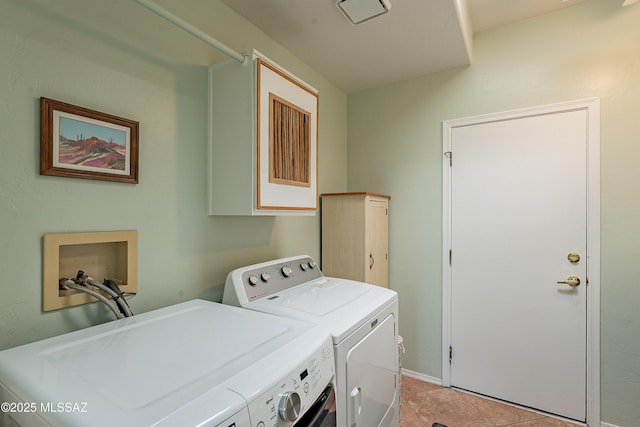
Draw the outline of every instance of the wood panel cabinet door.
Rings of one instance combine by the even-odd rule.
[[[368,268],[365,268],[365,282],[388,287],[388,198],[370,197],[366,200],[365,221],[365,253],[368,253]]]
[[[388,218],[389,196],[369,193],[336,193],[322,195],[322,269],[325,275],[361,281],[381,286],[388,287]]]

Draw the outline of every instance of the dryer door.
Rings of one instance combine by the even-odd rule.
[[[395,319],[393,315],[389,315],[377,325],[362,339],[349,350],[346,362],[347,384],[346,390],[348,397],[347,409],[349,426],[360,426],[364,427],[379,426],[388,426],[394,418],[398,398],[396,386],[397,366],[398,359],[395,328]],[[371,327],[368,323],[365,327]]]

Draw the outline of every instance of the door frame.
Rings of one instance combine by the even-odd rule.
[[[456,160],[451,158],[452,132],[454,128],[498,121],[579,110],[587,111],[587,273],[586,366],[586,422],[588,426],[600,426],[600,245],[600,128],[599,97],[579,100],[495,113],[474,116],[443,121],[443,213],[442,282],[442,386],[451,387],[451,366],[448,362],[451,342],[451,305],[452,301],[450,253],[451,247],[451,162]]]

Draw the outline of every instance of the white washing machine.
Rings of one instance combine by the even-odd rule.
[[[334,359],[329,331],[311,324],[275,317],[201,300],[195,300],[18,347],[0,352],[0,425],[29,427],[52,426],[74,427],[113,426],[208,426],[241,427],[323,426],[335,425],[335,401],[333,395]]]
[[[288,318],[303,320],[327,327],[332,334],[336,364],[337,406],[338,427],[399,426],[398,351],[398,302],[397,293],[388,289],[351,280],[325,277],[312,259],[307,256],[297,256],[244,267],[234,270],[227,276],[223,298],[223,303]]]

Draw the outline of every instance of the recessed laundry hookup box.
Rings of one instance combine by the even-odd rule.
[[[61,278],[75,278],[79,270],[83,270],[87,275],[93,277],[96,281],[101,282],[105,279],[111,279],[115,281],[123,292],[127,294],[137,294],[137,230],[122,231],[46,234],[43,238],[43,311],[50,311],[97,301],[97,299],[84,293],[66,289],[60,289],[59,284]]]

